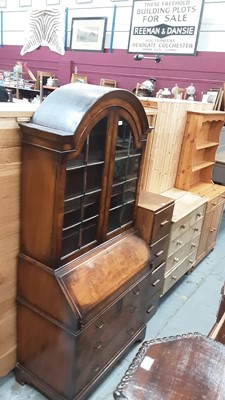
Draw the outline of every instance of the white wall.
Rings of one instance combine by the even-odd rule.
[[[76,0],[60,0],[60,5],[46,5],[49,0],[31,0],[33,6],[29,7],[20,7],[20,0],[6,0],[7,4],[6,8],[0,8],[3,14],[3,45],[24,45],[26,23],[28,19],[29,12],[32,8],[35,9],[54,8],[61,7],[62,13],[68,7],[68,22],[67,43],[69,47],[70,39],[71,21],[73,17],[99,17],[104,16],[108,18],[107,23],[107,31],[105,44],[105,48],[109,49],[112,29],[113,16],[116,8],[116,15],[113,46],[114,49],[127,49],[128,45],[129,32],[133,0],[114,1],[116,0],[92,0],[92,2],[80,4],[76,4]],[[202,21],[197,50],[200,51],[208,51],[225,52],[225,0],[205,0]]]

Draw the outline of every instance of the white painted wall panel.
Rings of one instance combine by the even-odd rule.
[[[129,33],[133,0],[120,1],[102,0],[93,0],[92,3],[76,4],[76,1],[66,0],[61,0],[60,7],[63,13],[68,6],[68,21],[67,44],[70,44],[71,22],[73,17],[107,17],[107,32],[105,46],[107,49],[110,45],[114,9],[116,8],[116,16],[113,48],[118,49],[127,49],[128,45]],[[205,0],[202,21],[197,49],[199,51],[208,51],[225,52],[225,0]],[[3,44],[8,45],[19,44],[23,45],[25,36],[25,29],[28,13],[31,9],[31,7],[19,7],[19,0],[7,0],[7,8],[0,9],[3,13]],[[59,6],[46,6],[46,0],[32,0],[32,4],[32,8],[50,8]],[[20,11],[19,14],[12,11]]]

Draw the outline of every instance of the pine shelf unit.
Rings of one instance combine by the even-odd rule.
[[[184,133],[183,141],[181,149],[175,186],[176,187],[183,190],[189,190],[194,186],[202,182],[206,182],[210,183],[212,180],[212,169],[215,163],[215,156],[219,143],[220,133],[225,121],[225,113],[218,111],[187,111],[187,120]]]

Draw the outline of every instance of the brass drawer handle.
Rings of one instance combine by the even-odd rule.
[[[165,220],[161,222],[160,225],[162,227],[169,223],[169,221],[167,220]]]
[[[154,255],[157,257],[161,256],[164,252],[165,251],[161,250]]]
[[[95,349],[97,350],[101,348],[103,343],[104,342],[99,341],[101,342],[96,343],[94,346]]]
[[[152,312],[155,307],[154,305],[151,305],[147,310],[146,312],[149,314]]]
[[[140,293],[140,288],[138,288],[134,290],[133,293],[135,296],[139,295]]]
[[[104,323],[105,322],[101,321],[96,324],[96,328],[101,329],[104,327]]]
[[[209,230],[211,233],[216,231],[216,228],[212,228]]]
[[[157,283],[160,283],[160,279],[157,279],[156,281],[152,283],[152,286],[154,287],[159,284]]]

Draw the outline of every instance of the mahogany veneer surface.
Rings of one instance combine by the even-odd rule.
[[[204,400],[216,400],[225,398],[225,370],[224,366],[225,352],[225,348],[222,344],[197,334],[186,335],[161,339],[144,343],[134,359],[128,370],[115,391],[114,396],[116,400],[185,400]]]

